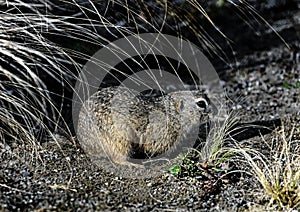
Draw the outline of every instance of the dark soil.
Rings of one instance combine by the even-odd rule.
[[[121,177],[107,172],[93,163],[84,153],[79,145],[75,145],[71,138],[56,134],[56,143],[53,138],[47,138],[40,146],[34,147],[20,141],[12,145],[0,142],[0,210],[7,211],[96,211],[109,210],[158,211],[165,210],[232,211],[245,211],[257,204],[266,205],[269,200],[263,194],[261,185],[252,177],[242,172],[238,174],[227,174],[223,169],[225,176],[212,171],[203,165],[199,167],[205,174],[194,176],[184,175],[174,176],[166,169],[161,176],[142,179],[134,179]],[[276,38],[273,44],[273,34],[268,31],[261,31],[261,35],[252,37],[244,36],[251,40],[237,45],[244,45],[232,69],[225,66],[219,69],[221,79],[231,101],[231,108],[241,114],[240,121],[244,123],[256,121],[281,119],[288,131],[294,124],[300,127],[300,89],[298,85],[300,78],[300,45],[299,36],[300,16],[299,12],[300,6],[298,2],[297,9],[288,7],[278,11],[280,7],[269,8],[265,5],[263,11],[267,12],[267,20],[277,26],[276,28],[288,42],[290,49]],[[249,143],[262,151],[266,151],[260,135],[240,142]],[[242,165],[233,161],[230,165],[230,171],[242,169]],[[276,134],[276,129],[263,137],[267,141],[271,141]],[[240,29],[231,30],[232,35],[239,34]],[[278,12],[278,16],[273,15]]]

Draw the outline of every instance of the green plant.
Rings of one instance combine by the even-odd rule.
[[[186,153],[187,154],[182,154],[178,156],[180,163],[174,165],[168,168],[168,172],[175,176],[180,177],[195,177],[195,178],[207,181],[212,181],[212,184],[217,181],[219,180],[228,182],[228,177],[226,176],[232,169],[232,164],[229,159],[229,158],[225,160],[221,161],[222,160],[218,161],[220,163],[211,164],[205,163],[207,162],[202,162],[199,157],[199,151],[193,149]]]
[[[295,89],[300,88],[300,81],[295,81],[295,82],[291,84],[291,83],[286,82],[282,82],[284,83],[282,84],[284,88],[289,89],[293,89],[294,88]]]
[[[178,165],[173,165],[175,166],[171,166],[168,170],[172,175],[177,176],[179,173],[181,169],[182,168]]]

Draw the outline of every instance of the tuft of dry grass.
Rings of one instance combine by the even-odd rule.
[[[270,199],[269,208],[275,208],[284,210],[299,209],[300,205],[300,156],[299,152],[300,146],[300,138],[295,136],[295,126],[288,132],[286,132],[286,128],[283,126],[277,130],[275,136],[272,137],[272,142],[268,143],[264,140],[261,142],[266,142],[269,148],[269,154],[264,153],[252,147],[248,148],[244,147],[236,150],[244,159],[251,175],[254,176],[261,185],[264,191],[265,196]]]
[[[32,151],[35,156],[41,148],[40,142],[45,140],[49,136],[54,140],[56,140],[53,132],[57,130],[71,134],[67,124],[63,118],[62,114],[65,95],[65,91],[71,88],[70,79],[75,79],[75,75],[67,68],[67,65],[77,66],[69,55],[60,47],[49,40],[46,36],[47,32],[52,32],[61,33],[58,26],[63,25],[64,21],[56,17],[41,13],[51,7],[48,1],[34,2],[26,2],[11,0],[4,3],[0,3],[1,8],[0,15],[0,81],[0,142],[17,145],[26,144]],[[56,93],[57,84],[61,86]],[[59,99],[59,101],[54,101],[54,99]]]
[[[231,148],[229,142],[231,140],[229,135],[233,129],[233,126],[237,124],[239,120],[238,119],[238,114],[233,111],[228,113],[224,108],[219,108],[219,113],[221,110],[223,114],[219,114],[214,117],[212,119],[212,125],[204,146],[201,149],[199,153],[200,158],[204,163],[212,165],[215,164],[219,164],[223,161],[227,161],[232,153]],[[219,115],[226,116],[224,117],[219,117]],[[221,106],[224,107],[226,106]]]

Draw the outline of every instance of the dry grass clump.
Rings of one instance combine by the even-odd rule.
[[[265,196],[271,200],[267,206],[268,208],[285,210],[296,209],[300,209],[300,156],[299,152],[300,148],[300,143],[299,134],[297,138],[294,127],[287,132],[285,127],[283,126],[275,132],[275,136],[272,137],[272,141],[270,142],[263,140],[268,147],[268,150],[259,150],[252,147],[248,148],[245,147],[237,149],[237,152],[240,153],[245,160],[250,174],[256,178],[263,188]]]
[[[44,34],[49,30],[54,32],[55,30],[59,31],[55,24],[62,23],[60,20],[40,13],[40,8],[47,8],[47,1],[43,2],[34,2],[6,1],[0,4],[1,8],[0,13],[1,17],[0,22],[0,125],[0,142],[13,142],[15,141],[27,143],[34,149],[38,146],[38,143],[46,134],[51,135],[53,130],[59,127],[58,122],[64,122],[61,115],[64,96],[64,91],[70,88],[70,80],[73,76],[66,66],[72,63],[71,59],[62,49],[46,38]],[[54,99],[61,99],[55,103]],[[66,132],[68,129],[61,126]]]
[[[211,165],[218,164],[222,161],[226,161],[229,160],[229,156],[233,153],[231,150],[230,143],[231,139],[229,135],[235,128],[234,127],[238,122],[238,114],[232,111],[229,113],[223,108],[219,108],[219,112],[223,111],[224,114],[219,114],[212,118],[213,120],[211,128],[205,143],[199,152],[199,156],[203,162]],[[219,117],[219,115],[226,116],[224,117]]]

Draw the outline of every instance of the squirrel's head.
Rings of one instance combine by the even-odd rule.
[[[206,94],[200,91],[196,90],[192,91],[178,91],[170,93],[175,102],[175,105],[178,112],[189,111],[194,110],[207,114],[211,112],[211,108],[209,99]]]

